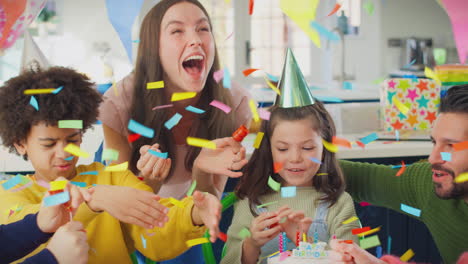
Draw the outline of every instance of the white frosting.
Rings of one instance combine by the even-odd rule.
[[[293,250],[291,256],[287,257],[280,261],[280,254],[273,257],[268,258],[268,264],[317,264],[328,263],[328,252],[325,250],[326,244],[325,242],[320,242],[311,244],[307,242],[299,242],[299,247]]]

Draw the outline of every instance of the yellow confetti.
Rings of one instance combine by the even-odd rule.
[[[338,146],[323,139],[322,140],[323,144],[326,149],[331,152],[335,153],[339,150]]]
[[[213,142],[209,140],[199,138],[191,137],[187,137],[186,140],[188,145],[199,147],[203,147],[211,149],[216,149],[216,144]]]
[[[441,82],[437,74],[429,68],[427,67],[425,67],[425,76],[432,79],[436,81],[439,86],[441,85]]]
[[[359,237],[363,237],[369,235],[380,231],[381,227],[378,227],[373,229],[357,234]]]
[[[195,92],[183,92],[179,93],[173,93],[171,99],[172,103],[174,101],[178,101],[188,99],[195,97],[197,93]]]
[[[251,111],[252,112],[254,121],[257,122],[260,120],[256,105],[253,99],[252,98],[249,102],[249,104]]]
[[[48,88],[44,89],[28,89],[24,90],[24,94],[26,95],[41,94],[48,94],[52,93],[55,89],[53,88]]]
[[[316,16],[316,11],[320,0],[280,0],[280,6],[281,10],[303,30],[317,47],[320,48],[321,46],[320,38],[318,32],[310,26],[310,21],[314,21]]]
[[[468,173],[464,172],[466,173],[462,173],[457,176],[454,180],[454,182],[459,183],[465,182],[468,181]]]
[[[87,158],[91,155],[90,154],[82,150],[76,145],[72,143],[70,143],[64,148],[64,152],[65,151],[75,156],[86,158]]]
[[[196,245],[207,243],[211,243],[210,242],[208,239],[209,238],[204,237],[202,238],[193,239],[186,241],[186,243],[188,247],[192,247]]]
[[[120,164],[109,166],[108,165],[105,169],[105,171],[110,172],[123,171],[128,169],[128,161],[127,161],[125,162],[124,162]]]
[[[408,249],[400,258],[401,261],[406,262],[412,258],[415,254],[413,250],[412,249]]]
[[[307,234],[303,233],[303,242],[307,242],[306,235]]]
[[[172,197],[169,197],[169,202],[176,206],[180,208],[184,208],[185,207],[183,203],[180,201]]]
[[[270,88],[274,91],[279,95],[280,95],[280,91],[273,83],[269,81],[267,77],[264,76],[264,78]]]
[[[164,88],[164,81],[158,81],[156,82],[151,82],[147,83],[147,89],[155,89]]]
[[[258,132],[253,145],[254,147],[254,148],[258,149],[259,148],[263,138],[264,134],[264,132]]]
[[[66,187],[67,181],[63,180],[59,180],[61,181],[51,181],[50,184],[50,191],[62,190]]]
[[[395,104],[399,111],[405,115],[406,115],[409,110],[409,108],[402,103],[394,96],[392,99],[393,103]]]
[[[357,220],[358,220],[358,217],[354,216],[342,222],[344,224],[348,224]]]

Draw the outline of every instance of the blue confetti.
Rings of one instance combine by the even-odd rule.
[[[74,158],[74,157],[75,156],[71,156],[66,158],[63,160],[70,161]]]
[[[320,164],[321,164],[323,163],[319,160],[313,157],[310,157],[309,159],[314,162]]]
[[[143,236],[142,234],[141,237],[142,243],[144,248],[146,249],[147,244],[146,246],[146,240]]]
[[[194,107],[190,105],[185,108],[188,111],[199,114],[205,113],[205,111],[201,109]]]
[[[392,240],[391,236],[388,236],[387,243],[387,254],[391,254],[391,248]]]
[[[369,144],[369,143],[378,139],[378,137],[377,133],[373,132],[375,133],[372,133],[360,139],[360,141],[364,144]]]
[[[340,41],[340,36],[337,34],[327,29],[315,21],[312,21],[310,24],[320,35],[326,38],[331,41],[336,41],[334,42]]]
[[[447,161],[451,161],[452,154],[448,152],[440,152],[442,159],[442,160]]]
[[[82,172],[77,175],[98,175],[98,171],[85,171],[87,172]]]
[[[353,84],[350,82],[344,81],[343,84],[343,89],[348,90],[352,90],[353,88]]]
[[[39,111],[39,108],[38,103],[35,97],[33,96],[31,96],[30,101],[29,103],[37,110],[35,111]]]
[[[279,78],[270,74],[265,72],[268,77],[268,79],[269,79],[274,82],[278,82],[279,80]]]
[[[63,88],[63,86],[61,86],[57,88],[53,91],[52,90],[52,94],[58,94]]]
[[[132,119],[131,119],[128,124],[128,129],[133,132],[141,135],[148,138],[153,138],[154,136],[154,130],[143,125]]]
[[[6,190],[8,190],[14,187],[22,182],[22,178],[19,174],[14,177],[8,180],[2,184],[2,187]]]
[[[290,186],[286,187],[281,187],[281,197],[285,198],[290,197],[295,197],[296,195],[296,186]]]
[[[171,129],[176,125],[178,124],[182,117],[183,116],[178,113],[176,113],[175,115],[174,113],[174,117],[173,115],[169,120],[165,122],[164,126],[168,129],[170,130]]]
[[[166,159],[168,157],[168,153],[166,152],[163,153],[155,151],[156,150],[149,149],[148,152],[153,155],[159,158]]]
[[[80,182],[70,181],[70,183],[79,187],[83,188],[87,186],[88,185],[84,182]]]
[[[421,213],[421,210],[404,204],[403,205],[402,203],[400,208],[402,211],[415,216],[418,217],[420,217]]]
[[[395,133],[396,141],[399,141],[399,131],[397,130],[395,130]]]
[[[383,250],[381,246],[378,246],[376,249],[376,257],[380,259],[382,256],[382,252]]]
[[[225,67],[224,70],[223,82],[223,86],[228,89],[231,89],[231,80],[229,71],[227,67]]]
[[[52,206],[65,203],[69,201],[70,199],[69,193],[70,192],[66,191],[64,192],[63,192],[46,197],[43,199],[45,206]]]
[[[313,96],[320,101],[325,102],[334,102],[338,103],[340,102],[344,102],[343,100],[337,97],[327,96]]]

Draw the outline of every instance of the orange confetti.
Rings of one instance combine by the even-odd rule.
[[[327,16],[330,16],[337,12],[341,7],[341,4],[337,3],[336,3],[335,7],[333,9]]]
[[[360,141],[356,141],[356,144],[362,148],[365,148],[365,144]]]
[[[401,176],[404,172],[406,168],[406,166],[403,160],[402,162],[402,166],[399,171],[398,171],[396,175],[397,177]]]
[[[128,140],[129,142],[133,142],[139,139],[141,136],[140,134],[129,134],[128,136]]]
[[[368,226],[366,227],[359,228],[353,229],[352,230],[352,234],[355,235],[371,230],[372,229]]]
[[[261,70],[259,69],[250,68],[245,70],[244,69],[243,73],[245,77],[249,76],[250,74],[256,71]]]
[[[253,13],[254,4],[254,0],[249,0],[249,15],[252,15]]]
[[[459,151],[463,150],[468,149],[468,141],[466,141],[462,142],[453,144],[453,147],[455,151]]]
[[[218,237],[218,238],[224,242],[228,241],[227,240],[227,234],[223,233],[224,232],[219,232]]]
[[[334,136],[332,139],[332,143],[335,145],[341,146],[349,148],[351,148],[351,142],[346,139],[342,138],[341,138]]]
[[[341,240],[343,241],[339,241],[339,243],[353,244],[353,240]]]
[[[274,173],[277,173],[283,169],[283,164],[278,162],[275,162],[274,165]]]

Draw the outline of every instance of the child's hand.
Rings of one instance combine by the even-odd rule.
[[[351,244],[345,243],[344,244],[342,240],[332,239],[329,244],[332,250],[329,255],[331,263],[342,263],[377,264],[385,264],[385,262],[377,258],[358,246],[354,243]]]
[[[209,193],[203,193],[196,190],[193,195],[194,206],[192,210],[192,220],[195,225],[205,225],[209,229],[210,237],[210,241],[214,243],[216,240],[219,233],[219,223],[221,216],[221,211],[222,207],[219,199],[215,196]]]
[[[91,200],[87,205],[94,211],[105,211],[107,212],[119,220],[126,223],[133,224],[149,229],[152,229],[156,226],[162,227],[168,220],[167,214],[169,210],[161,204],[159,203],[160,197],[151,192],[135,189],[130,187],[103,185],[96,186]]]
[[[250,241],[253,246],[259,249],[264,245],[271,240],[276,236],[282,231],[282,227],[278,224],[281,218],[277,214],[276,212],[265,212],[254,218],[251,224],[250,230],[251,234]]]
[[[42,206],[38,213],[37,220],[38,227],[45,233],[51,233],[55,232],[58,228],[67,222],[71,221],[70,216],[70,212],[68,208],[63,204],[53,206],[43,207]],[[67,182],[67,185],[64,191],[68,191],[70,196],[70,203],[72,215],[76,214],[76,211],[82,202],[86,201],[87,202],[91,200],[92,190],[81,188]],[[66,181],[65,177],[60,177],[55,180],[60,181]],[[46,194],[47,197],[49,194]]]
[[[303,211],[295,210],[291,209],[286,206],[282,206],[277,212],[279,218],[281,219],[286,218],[286,221],[280,224],[282,228],[283,232],[285,232],[288,238],[292,241],[296,241],[296,234],[298,230],[302,236],[302,233],[307,233],[309,228],[312,223],[312,218],[306,217]],[[302,237],[300,238],[302,241]]]
[[[86,233],[83,229],[83,226],[80,222],[72,221],[60,227],[48,243],[47,248],[55,257],[58,263],[66,263],[64,264],[73,263],[84,264],[88,262],[88,254],[89,246],[87,242],[87,238]]]
[[[166,159],[160,158],[150,153],[149,150],[150,149],[157,152],[161,152],[159,149],[159,144],[151,145],[145,145],[140,148],[140,157],[137,163],[137,168],[140,172],[139,176],[142,176],[147,184],[152,187],[155,193],[158,192],[162,184],[167,177],[169,173],[171,166],[171,159],[169,158]]]
[[[206,148],[202,148],[201,152],[194,161],[194,170],[199,170],[205,173],[224,175],[231,177],[238,177],[242,176],[242,172],[236,172],[232,170],[239,170],[248,163],[245,157],[245,148],[231,137],[227,137],[213,140],[216,145],[216,150]]]

